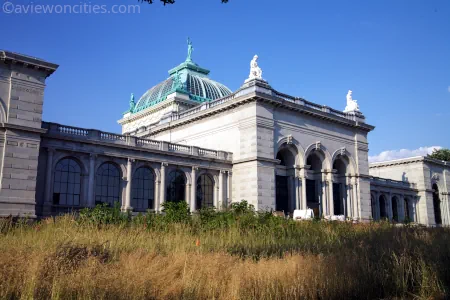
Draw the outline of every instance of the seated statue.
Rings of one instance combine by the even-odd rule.
[[[259,56],[255,55],[250,64],[250,72],[249,79],[262,79],[262,71],[257,62]]]
[[[350,112],[359,111],[359,107],[357,103],[357,100],[353,100],[352,97],[352,92],[353,91],[349,90],[347,96],[347,104],[345,108],[344,112]]]

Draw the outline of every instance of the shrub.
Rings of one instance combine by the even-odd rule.
[[[125,225],[131,220],[131,212],[123,212],[121,211],[119,202],[115,202],[112,208],[106,203],[98,204],[93,208],[85,208],[80,211],[79,216],[79,221],[82,223],[88,223],[96,225],[116,224],[120,224]]]
[[[188,223],[190,220],[190,214],[188,204],[184,201],[181,201],[177,202],[166,202],[162,204],[163,208],[163,212],[165,213],[165,217],[166,221],[176,223]]]

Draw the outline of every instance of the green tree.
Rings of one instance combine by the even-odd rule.
[[[439,160],[449,161],[450,163],[450,149],[434,149],[432,153],[433,154],[429,154],[428,157]]]

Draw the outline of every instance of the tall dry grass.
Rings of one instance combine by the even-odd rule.
[[[4,220],[1,226],[0,245],[0,298],[5,299],[205,299],[362,299],[401,298],[436,299],[448,297],[450,282],[450,230],[406,227],[398,228],[385,223],[361,224],[313,222],[296,223],[266,216],[248,216],[236,222],[215,224],[216,219],[224,216],[212,216],[206,224],[196,220],[185,223],[169,222],[162,226],[149,226],[150,222],[135,222],[123,224],[110,224],[80,223],[72,216],[50,219],[34,224],[11,224]]]

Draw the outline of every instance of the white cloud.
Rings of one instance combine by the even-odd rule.
[[[432,153],[434,149],[438,150],[443,148],[440,146],[432,146],[430,147],[419,147],[421,148],[411,150],[411,149],[390,150],[384,151],[377,155],[373,156],[369,156],[369,163],[386,161],[405,158],[417,156],[425,156]]]

